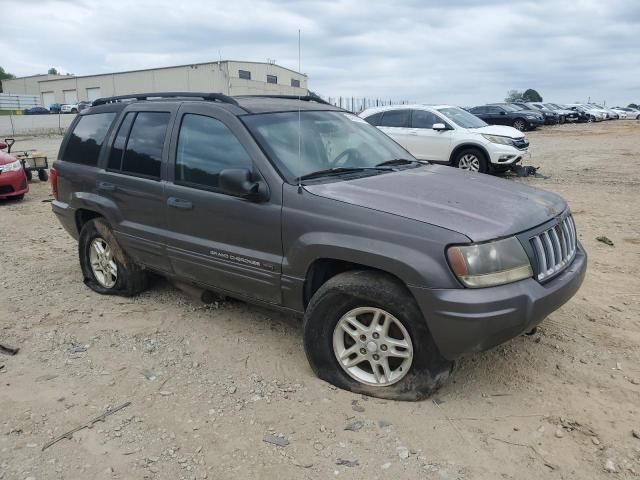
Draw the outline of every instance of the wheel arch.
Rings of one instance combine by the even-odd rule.
[[[458,145],[454,148],[450,156],[449,161],[449,165],[454,165],[454,161],[462,150],[473,148],[479,150],[484,156],[488,166],[491,164],[490,156],[487,150],[483,145],[476,143],[469,142],[465,142]]]
[[[78,234],[82,231],[82,229],[86,223],[96,218],[104,218],[104,216],[96,211],[84,208],[76,209],[75,216],[75,221]]]

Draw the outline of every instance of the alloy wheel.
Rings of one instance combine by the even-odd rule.
[[[410,370],[413,360],[413,347],[409,333],[400,320],[386,311],[376,307],[358,307],[344,314],[337,323],[333,333],[333,348],[335,356],[343,370],[352,378],[363,384],[382,387],[391,385],[401,380]]]
[[[480,162],[479,158],[475,155],[470,153],[467,153],[461,157],[458,163],[458,168],[465,170],[477,172],[480,170]]]
[[[520,131],[524,131],[526,127],[524,121],[520,120],[516,120],[513,125],[513,127]]]
[[[118,270],[117,265],[113,257],[112,250],[106,241],[102,238],[96,236],[92,241],[89,247],[89,259],[92,272],[97,282],[104,288],[110,288],[114,287],[117,281]]]

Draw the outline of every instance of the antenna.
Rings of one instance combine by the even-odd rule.
[[[300,90],[298,93],[298,157],[298,161],[301,165],[301,146],[302,140],[301,121],[300,94]],[[298,73],[302,72],[301,71],[301,31],[302,30],[298,29]],[[301,181],[299,176],[298,178],[298,193],[302,194],[303,191]]]

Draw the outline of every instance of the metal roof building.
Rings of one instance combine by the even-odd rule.
[[[267,94],[290,95],[306,95],[308,87],[306,75],[272,63],[225,60],[221,61],[83,76],[37,75],[2,81],[4,92],[14,94],[32,94],[39,95],[41,105],[47,107],[53,103],[70,104],[85,100],[94,100],[101,97],[129,94],[143,92],[149,93],[171,91],[220,92],[229,95],[254,95]]]

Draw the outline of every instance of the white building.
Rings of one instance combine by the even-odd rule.
[[[222,61],[84,76],[38,75],[2,81],[4,92],[14,94],[34,94],[39,96],[42,105],[46,107],[54,103],[70,104],[85,100],[94,100],[101,97],[139,93],[178,91],[205,92],[218,92],[230,95],[258,95],[262,94],[291,95],[306,95],[308,90],[306,75],[272,63],[234,61]]]

